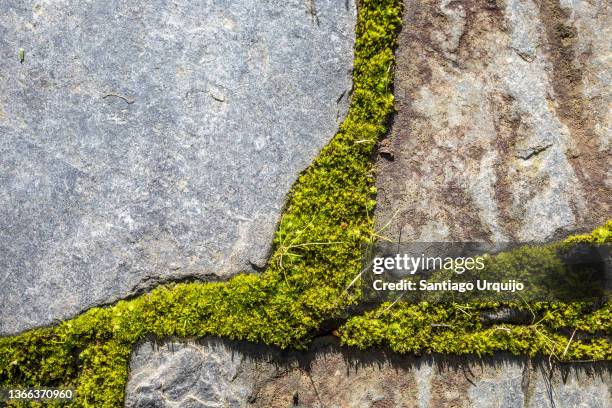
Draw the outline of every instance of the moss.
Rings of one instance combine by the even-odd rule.
[[[569,244],[578,243],[603,244],[611,243],[612,239],[612,220],[610,220],[605,224],[595,229],[589,234],[576,235],[568,237],[565,242]]]
[[[345,290],[361,267],[361,250],[375,236],[370,215],[376,203],[371,158],[377,139],[386,132],[386,125],[393,110],[393,52],[400,23],[401,2],[397,0],[361,0],[358,16],[353,78],[354,86],[349,112],[338,133],[310,167],[302,174],[289,195],[288,203],[274,240],[274,251],[265,272],[260,275],[239,275],[224,283],[186,283],[165,285],[139,297],[104,308],[95,308],[56,326],[32,330],[17,336],[0,338],[0,387],[64,386],[77,389],[73,406],[118,407],[123,403],[129,356],[134,344],[147,336],[198,336],[215,335],[285,347],[306,348],[324,320],[340,315],[360,298],[359,284]],[[540,318],[527,326],[485,328],[474,317],[478,310],[499,306],[494,304],[464,305],[432,305],[423,303],[415,305],[400,304],[384,313],[377,311],[351,318],[341,329],[343,343],[363,347],[387,345],[397,351],[429,351],[482,354],[500,350],[531,354],[554,352],[562,357],[600,359],[610,359],[610,343],[602,337],[589,342],[573,340],[565,353],[558,349],[568,337],[562,330],[576,329],[589,333],[610,332],[610,304],[595,311],[585,304],[538,304],[527,307]],[[605,228],[574,240],[609,240],[612,223]]]
[[[351,317],[339,330],[343,344],[364,349],[372,347],[388,347],[399,353],[440,353],[485,355],[500,351],[509,352],[518,355],[547,355],[557,361],[588,360],[612,360],[612,344],[609,337],[612,332],[612,301],[602,305],[592,302],[543,302],[525,303],[473,302],[468,304],[450,303],[435,304],[424,302],[413,304],[404,302],[386,303],[364,315]],[[589,234],[570,237],[563,242],[539,247],[525,247],[495,256],[486,264],[490,271],[518,269],[514,272],[525,272],[529,275],[545,274],[558,268],[558,261],[551,256],[558,248],[583,243],[604,245],[612,243],[612,220]],[[533,316],[530,324],[513,324],[509,323],[488,325],[481,321],[481,312],[494,310],[501,307]]]
[[[0,386],[62,386],[76,388],[75,406],[113,407],[122,406],[129,356],[133,345],[147,335],[164,336],[194,336],[215,335],[287,347],[305,348],[323,320],[333,316],[358,299],[359,291],[345,292],[345,288],[360,267],[360,249],[372,236],[372,222],[369,215],[375,206],[371,158],[376,141],[386,130],[386,124],[393,109],[392,80],[396,34],[401,23],[399,2],[395,0],[363,0],[360,4],[357,24],[351,104],[347,116],[336,135],[311,166],[302,174],[289,195],[287,207],[274,240],[275,250],[266,271],[261,276],[239,275],[225,283],[196,283],[167,285],[132,300],[118,302],[111,307],[92,309],[75,318],[53,327],[32,330],[17,336],[0,339]]]
[[[518,310],[527,310],[535,315],[530,325],[502,324],[485,327],[479,318],[480,312],[502,305],[498,304],[429,304],[424,302],[416,304],[398,303],[388,310],[389,304],[383,304],[380,309],[350,319],[340,330],[342,343],[363,349],[373,347],[388,347],[398,353],[428,354],[433,353],[489,355],[495,352],[505,351],[517,355],[549,355],[557,361],[590,360],[612,360],[612,345],[608,338],[612,328],[612,303],[608,302],[602,307],[593,311],[590,303],[540,303],[528,305],[506,305]],[[574,331],[581,331],[583,339],[573,338]],[[602,333],[585,337],[584,333]]]

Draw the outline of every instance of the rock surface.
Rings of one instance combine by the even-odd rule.
[[[405,0],[404,25],[397,54],[396,95],[399,107],[389,138],[382,143],[378,163],[378,194],[377,222],[384,236],[406,240],[547,240],[570,231],[593,227],[608,219],[612,202],[610,168],[611,43],[600,39],[610,37],[610,4],[602,0],[565,2],[520,0],[490,1]],[[612,372],[609,365],[586,364],[557,367],[551,375],[546,362],[502,355],[484,359],[437,356],[421,358],[342,349],[322,338],[309,353],[281,352],[266,347],[206,339],[196,342],[143,343],[133,354],[126,398],[126,407],[324,407],[328,408],[439,407],[611,407]]]
[[[611,126],[612,82],[611,3],[607,1],[505,0],[448,1],[444,0],[405,0],[404,26],[399,38],[395,87],[398,111],[389,136],[381,145],[377,179],[378,195],[377,220],[380,228],[389,223],[383,234],[392,240],[415,241],[545,241],[578,230],[587,230],[604,222],[610,217],[612,204],[612,179]]]
[[[141,344],[132,354],[130,379],[126,391],[126,407],[243,407],[284,408],[293,406],[308,408],[465,407],[559,407],[610,408],[612,373],[609,366],[585,365],[566,367],[563,372],[556,371],[549,378],[546,362],[534,362],[504,355],[486,359],[437,357],[423,358],[389,356],[379,353],[340,349],[328,338],[319,339],[313,350],[307,353],[283,352],[261,346],[239,344],[210,338],[195,342],[168,341],[160,343],[149,342]]]
[[[82,2],[74,0],[55,1],[7,0],[0,2],[0,232],[0,334],[9,334],[71,316],[92,306],[107,303],[168,280],[192,277],[214,279],[263,268],[286,194],[299,174],[334,134],[345,113],[350,90],[356,8],[353,0],[284,1],[224,0],[123,2],[119,0]]]

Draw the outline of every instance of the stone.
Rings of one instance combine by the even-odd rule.
[[[579,231],[588,231],[609,219],[612,206],[611,139],[612,67],[610,35],[610,1],[583,1],[527,0],[487,1],[410,0],[405,2],[404,24],[398,40],[395,88],[398,112],[377,161],[377,198],[376,223],[388,239],[408,241],[546,242]]]
[[[83,2],[72,0],[61,1],[7,0],[0,3],[0,166],[0,334],[11,334],[70,317],[95,305],[102,305],[147,290],[162,282],[190,279],[219,280],[240,272],[256,272],[265,267],[275,228],[290,187],[335,133],[346,112],[350,93],[356,10],[354,0],[287,1],[225,0],[123,2],[118,0]]]
[[[200,407],[240,407],[240,401],[245,401],[252,392],[252,384],[238,377],[238,371],[243,363],[244,356],[239,354],[233,355],[231,350],[220,341],[211,340],[200,343],[188,343],[174,342],[159,344],[152,342],[144,343],[135,351],[130,366],[130,381],[127,386],[125,407],[148,407],[153,406],[168,407],[172,406],[181,407],[189,406]]]
[[[610,5],[603,1],[542,1],[522,0],[492,1],[406,0],[398,49],[395,89],[398,110],[389,137],[381,142],[377,162],[378,205],[375,218],[382,236],[409,241],[547,241],[577,230],[586,230],[604,222],[610,213],[610,111],[610,41],[601,41],[609,31]],[[146,391],[159,368],[160,355],[170,355],[172,348],[199,347],[209,361],[227,360],[228,351],[239,364],[233,381],[246,389],[231,406],[222,396],[215,400],[198,397],[199,387],[192,387],[195,397],[210,405],[249,407],[327,407],[332,408],[433,407],[611,407],[612,372],[609,363],[558,364],[551,370],[546,357],[533,360],[501,353],[491,357],[453,356],[413,357],[372,350],[362,351],[338,347],[334,340],[320,336],[309,351],[296,352],[210,339],[184,343],[172,338],[161,342],[154,357],[141,358],[151,347],[145,342],[133,352],[132,361],[138,361],[129,378],[126,405],[133,408],[147,397]],[[529,324],[533,316],[508,308],[481,313],[482,324]],[[169,391],[147,400],[152,405],[162,400],[162,407],[179,406],[189,393],[179,386],[182,393],[179,399],[168,399]],[[211,349],[224,343],[220,358],[214,358]],[[205,370],[185,366],[187,371],[195,371],[206,378]],[[227,384],[226,377],[216,377],[218,384]],[[558,30],[566,32],[566,38],[560,40]],[[192,375],[184,372],[186,383]]]
[[[458,407],[496,407],[511,408],[556,406],[610,408],[612,376],[609,365],[587,364],[567,365],[549,372],[547,360],[534,360],[502,354],[486,358],[447,356],[421,357],[401,356],[372,350],[364,351],[339,347],[334,339],[323,337],[316,340],[312,349],[306,352],[282,351],[269,347],[210,338],[191,341],[172,340],[143,342],[134,350],[130,364],[131,372],[126,391],[126,407],[240,407],[283,408],[294,406],[311,408]]]

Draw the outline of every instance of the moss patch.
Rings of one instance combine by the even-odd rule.
[[[401,302],[393,304],[388,302],[361,316],[351,317],[339,330],[343,344],[364,349],[371,347],[388,347],[399,353],[438,353],[486,355],[501,351],[509,352],[518,355],[548,355],[555,361],[612,360],[612,344],[609,337],[612,332],[612,302],[601,304],[590,302],[553,302],[513,303],[483,302],[464,304],[453,303],[437,304],[422,302],[417,304]],[[528,276],[551,273],[561,279],[564,275],[558,269],[563,267],[555,257],[557,248],[578,243],[590,243],[600,245],[612,244],[612,221],[596,229],[591,234],[568,237],[564,242],[538,247],[524,247],[493,257],[482,274],[502,269],[506,272],[515,268],[513,276],[524,273]],[[515,315],[527,315],[529,323],[517,324],[511,321],[495,324],[483,322],[482,313],[505,309]]]

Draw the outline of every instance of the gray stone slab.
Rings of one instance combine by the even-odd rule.
[[[264,266],[285,197],[292,184],[334,134],[346,110],[350,90],[356,8],[353,0],[290,0],[281,3],[261,0],[155,1],[124,2],[119,0],[61,1],[4,0],[0,4],[0,334],[8,334],[67,318],[92,306],[107,303],[168,280],[190,277],[225,278],[240,271],[251,272]]]

